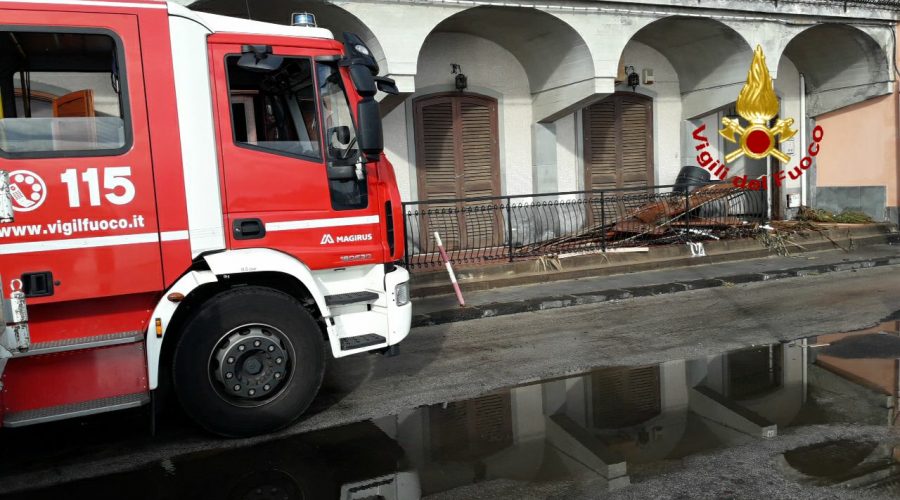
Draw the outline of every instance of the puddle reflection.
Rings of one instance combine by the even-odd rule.
[[[814,337],[800,341],[759,346],[697,359],[670,361],[650,366],[600,368],[586,374],[507,389],[467,400],[407,410],[389,417],[293,437],[248,448],[189,455],[132,472],[80,481],[23,495],[33,499],[88,495],[94,498],[120,497],[124,488],[142,493],[129,498],[272,498],[411,499],[493,479],[539,482],[565,479],[603,484],[611,491],[652,476],[659,466],[699,452],[775,438],[782,429],[794,426],[836,423],[894,425],[900,377],[900,321],[893,321],[865,331]],[[777,457],[779,471],[796,481],[894,491],[898,483],[898,449],[883,443],[844,440],[821,443],[791,450]]]

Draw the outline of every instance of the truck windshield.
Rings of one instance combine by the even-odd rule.
[[[325,143],[330,159],[355,159],[358,154],[356,143],[356,133],[342,79],[337,67],[329,64],[317,64],[319,88],[322,104],[322,112],[325,134]]]

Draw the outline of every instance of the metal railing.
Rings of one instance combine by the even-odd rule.
[[[672,185],[602,190],[404,202],[406,250],[405,263],[410,270],[443,265],[433,235],[439,233],[451,260],[456,264],[475,264],[512,261],[545,256],[564,256],[607,251],[611,249],[708,240],[747,235],[767,214],[765,191],[750,191],[720,183],[692,186],[690,191]]]

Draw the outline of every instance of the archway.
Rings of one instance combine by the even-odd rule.
[[[880,44],[867,33],[857,28],[841,24],[821,24],[801,32],[788,43],[783,52],[804,76],[808,95],[807,114],[813,117],[872,97],[889,93],[892,79],[890,64]]]
[[[479,6],[450,16],[435,27],[423,44],[423,50],[432,37],[444,34],[463,34],[488,40],[500,46],[513,55],[525,70],[534,108],[534,122],[551,121],[572,111],[583,105],[582,100],[593,96],[593,90],[589,92],[585,90],[588,86],[593,89],[594,67],[593,59],[585,41],[578,32],[564,21],[548,13],[530,8]],[[418,64],[422,64],[421,55]]]
[[[689,118],[699,116],[734,101],[746,77],[747,68],[752,58],[752,48],[742,35],[722,22],[708,18],[672,16],[657,20],[643,27],[634,34],[629,42],[638,42],[651,48],[664,56],[677,73],[679,89],[682,95],[682,117]]]

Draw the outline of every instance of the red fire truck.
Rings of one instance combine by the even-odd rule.
[[[377,92],[397,92],[392,80],[378,76],[378,64],[360,37],[345,33],[340,44],[308,14],[294,14],[291,25],[279,25],[194,12],[178,5],[154,0],[0,1],[0,332],[0,422],[9,428],[148,404],[164,387],[175,393],[186,413],[209,431],[230,436],[249,435],[281,428],[299,417],[319,390],[328,351],[335,357],[373,351],[392,355],[410,328],[408,272],[397,265],[404,246],[399,194],[391,165],[384,156]]]

